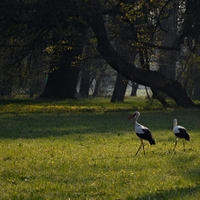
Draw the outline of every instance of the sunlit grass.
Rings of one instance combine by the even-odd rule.
[[[127,118],[136,110],[127,103],[121,106],[124,110],[111,109],[114,112],[108,112],[98,108],[99,100],[95,107],[95,101],[84,104],[91,112],[73,112],[64,109],[65,106],[73,105],[77,103],[66,101],[56,103],[50,102],[16,102],[12,101],[3,104],[6,106],[12,104],[13,108],[1,108],[0,121],[1,130],[0,139],[0,160],[1,164],[0,173],[0,199],[60,199],[176,199],[199,199],[200,195],[200,167],[199,153],[200,149],[199,122],[200,110],[147,110],[141,109],[141,116],[138,121],[150,128],[157,144],[152,146],[145,142],[146,155],[144,157],[142,149],[135,158],[135,153],[141,142],[133,132],[133,125],[131,121],[127,121]],[[186,152],[183,151],[183,145],[181,140],[179,141],[175,152],[172,151],[175,139],[171,129],[172,121],[175,116],[181,124],[186,127],[191,137],[191,141],[186,143]],[[60,111],[53,108],[49,105],[62,106],[64,110]],[[29,110],[30,106],[40,107],[39,110]],[[108,110],[107,109],[107,101],[104,106],[104,110]],[[16,107],[20,107],[20,110],[14,111]],[[143,100],[141,104],[145,104],[147,100]],[[90,110],[90,105],[95,108]],[[47,111],[42,112],[46,107]]]
[[[144,97],[126,97],[124,102],[120,102],[110,103],[110,98],[94,98],[96,99],[90,98],[75,100],[55,101],[51,100],[47,101],[41,100],[19,99],[7,100],[0,100],[0,113],[8,113],[37,112],[41,113],[54,112],[59,112],[57,113],[64,112],[86,112],[93,111],[102,112],[123,111],[139,109],[139,110],[146,109],[162,109],[162,106],[158,101],[154,100],[148,100]]]

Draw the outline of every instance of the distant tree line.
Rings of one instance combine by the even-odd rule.
[[[30,96],[40,92],[39,98],[52,98],[59,99],[74,98],[78,96],[101,95],[107,86],[114,85],[111,101],[123,101],[128,82],[132,84],[134,96],[138,84],[148,86],[152,92],[152,97],[158,99],[164,106],[168,106],[166,98],[172,98],[179,107],[196,107],[192,100],[200,98],[199,40],[200,30],[200,2],[196,0],[166,0],[160,1],[140,0],[23,0],[1,0],[0,5],[0,17],[1,21],[0,32],[0,95],[3,96],[18,93],[22,90],[28,90]]]

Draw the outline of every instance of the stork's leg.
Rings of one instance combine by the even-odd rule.
[[[173,151],[175,150],[178,140],[178,138],[176,138],[175,145]]]
[[[143,145],[142,141],[141,139],[141,143],[135,155],[136,156]]]
[[[185,153],[185,139],[183,139],[183,143],[184,151]]]
[[[142,139],[141,142],[143,149],[144,154],[145,156],[144,144]]]

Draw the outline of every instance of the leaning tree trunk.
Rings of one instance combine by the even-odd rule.
[[[140,57],[140,61],[143,69],[150,70],[150,68],[148,54],[147,50],[145,48],[144,52],[142,51],[139,52]],[[152,97],[153,99],[157,99],[164,107],[169,107],[169,105],[165,99],[160,93],[160,92],[151,87],[151,90],[153,94]]]
[[[93,1],[91,9],[96,9],[90,12],[90,15],[84,16],[88,23],[91,27],[96,35],[97,41],[97,48],[100,53],[103,57],[109,64],[111,67],[128,79],[136,82],[139,84],[153,88],[162,92],[170,96],[176,102],[178,106],[183,107],[191,107],[195,105],[188,96],[186,92],[182,87],[178,81],[168,79],[163,75],[156,71],[151,71],[143,69],[137,68],[135,65],[128,63],[119,56],[113,48],[108,39],[106,31],[102,14],[100,8],[100,6],[97,1]]]

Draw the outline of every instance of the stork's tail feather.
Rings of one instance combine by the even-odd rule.
[[[151,138],[149,141],[150,145],[155,145],[156,143],[154,139],[155,138]]]
[[[188,141],[190,140],[190,136],[188,134],[185,138],[185,140],[189,140]]]

